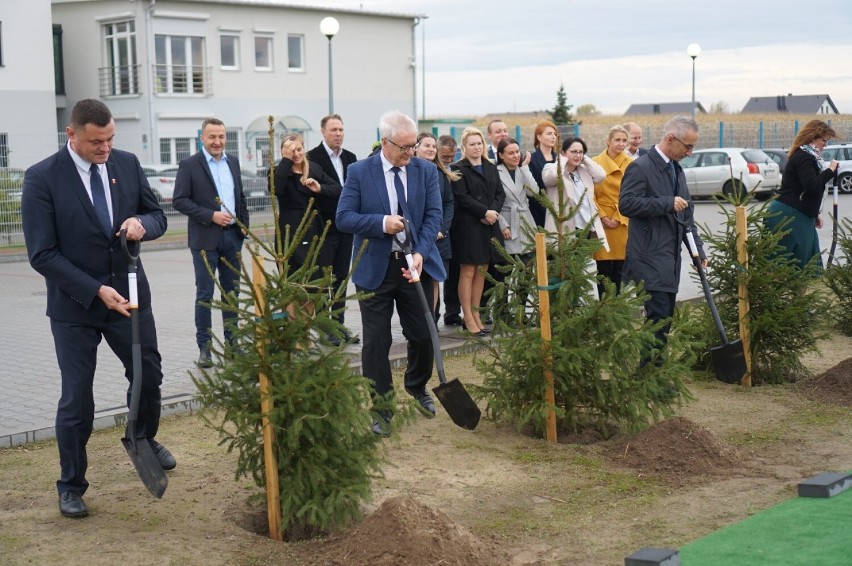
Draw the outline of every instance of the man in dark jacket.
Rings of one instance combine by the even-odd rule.
[[[619,199],[619,211],[630,219],[626,255],[623,271],[623,279],[644,283],[644,289],[651,296],[645,304],[646,317],[655,322],[671,318],[674,312],[676,296],[680,280],[682,243],[686,244],[686,230],[693,233],[702,261],[706,266],[706,258],[693,221],[693,206],[682,167],[677,163],[684,157],[691,154],[699,138],[697,122],[687,117],[676,116],[665,124],[661,141],[653,148],[629,165],[623,177]],[[665,344],[670,324],[667,324],[655,334],[660,346]]]
[[[344,137],[344,126],[340,114],[331,114],[321,119],[321,132],[324,140],[316,147],[307,152],[308,159],[320,166],[325,174],[338,181],[341,187],[345,184],[348,167],[357,161],[356,155],[352,152],[342,148]],[[332,263],[332,270],[336,281],[344,281],[349,273],[353,248],[353,236],[337,229],[335,222],[335,217],[340,194],[333,197],[318,196],[317,207],[323,220],[332,222],[326,237],[324,246]],[[340,323],[344,324],[345,302],[341,301],[332,306],[338,312],[337,318]],[[345,330],[344,339],[348,342],[357,344],[360,340]],[[329,340],[334,344],[338,340],[335,336],[329,336]]]

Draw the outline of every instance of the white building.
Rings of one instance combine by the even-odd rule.
[[[25,168],[57,150],[57,106],[64,103],[55,93],[60,86],[55,84],[52,24],[50,0],[30,0],[26,2],[13,2],[9,0],[0,0],[0,167]]]
[[[63,129],[74,102],[84,98],[100,98],[112,109],[117,125],[116,147],[136,153],[144,164],[173,164],[197,150],[198,131],[204,118],[213,116],[224,120],[229,132],[228,153],[237,153],[245,169],[266,165],[268,157],[268,115],[274,115],[277,135],[286,130],[304,130],[308,149],[320,142],[319,120],[328,113],[329,39],[320,32],[319,23],[326,15],[336,17],[341,27],[331,41],[333,59],[334,111],[343,117],[346,128],[346,147],[365,157],[376,138],[377,119],[385,110],[398,109],[415,117],[415,35],[419,15],[311,8],[274,0],[42,0],[14,2],[14,19],[37,22],[10,38],[5,18],[13,2],[1,1],[3,57],[11,53],[9,43],[28,46],[18,54],[27,68],[14,76],[31,77],[32,87],[5,93],[0,86],[0,131],[32,131],[34,114],[49,118],[51,132]],[[61,38],[55,53],[62,61],[55,83],[64,83],[64,96],[54,94],[54,82],[51,45],[51,17],[55,36]],[[51,146],[28,160],[27,166],[57,149],[54,132]],[[52,105],[49,112],[44,101],[49,96]],[[52,4],[52,14],[44,13]]]

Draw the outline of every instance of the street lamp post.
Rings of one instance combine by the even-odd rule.
[[[692,58],[692,103],[691,108],[693,121],[696,116],[695,82],[695,61],[701,51],[700,44],[695,43],[688,44],[687,53]]]
[[[328,83],[329,93],[328,97],[329,107],[329,115],[333,114],[333,76],[332,53],[332,40],[334,36],[339,30],[339,21],[335,18],[330,16],[322,19],[320,23],[320,32],[328,38]]]

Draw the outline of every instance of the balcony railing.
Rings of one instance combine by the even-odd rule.
[[[139,71],[140,73],[140,65],[126,65],[106,67],[99,68],[99,89],[101,97],[128,95],[137,95],[141,93]]]
[[[196,65],[172,65],[154,64],[154,93],[159,94],[185,94],[208,95],[212,94],[211,83],[211,67]]]

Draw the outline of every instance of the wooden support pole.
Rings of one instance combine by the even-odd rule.
[[[550,344],[552,338],[551,329],[550,310],[548,284],[548,276],[546,252],[545,234],[541,232],[536,232],[535,237],[537,279],[539,299],[539,318],[542,341],[542,353],[544,360],[544,374],[546,382],[545,400],[549,407],[546,422],[546,439],[550,442],[557,442],[555,408],[554,378],[552,368],[552,355]]]
[[[281,512],[278,470],[273,429],[268,416],[272,410],[273,404],[269,394],[269,380],[265,373],[259,372],[259,388],[261,399],[261,414],[264,451],[265,474],[267,497],[267,508],[270,538],[279,541],[283,540],[280,526],[281,522]],[[259,319],[263,317],[267,308],[265,291],[266,285],[266,276],[261,264],[262,258],[252,253],[253,263],[253,284],[255,295],[255,311]],[[261,332],[258,332],[256,345],[260,359],[265,357],[266,342]]]
[[[746,271],[748,267],[747,232],[747,212],[745,206],[737,206],[735,210],[736,214],[737,259],[742,268],[739,274],[738,291],[739,325],[740,340],[742,342],[747,371],[741,379],[741,386],[751,387],[751,364],[750,345],[749,314],[750,307],[749,303]]]

